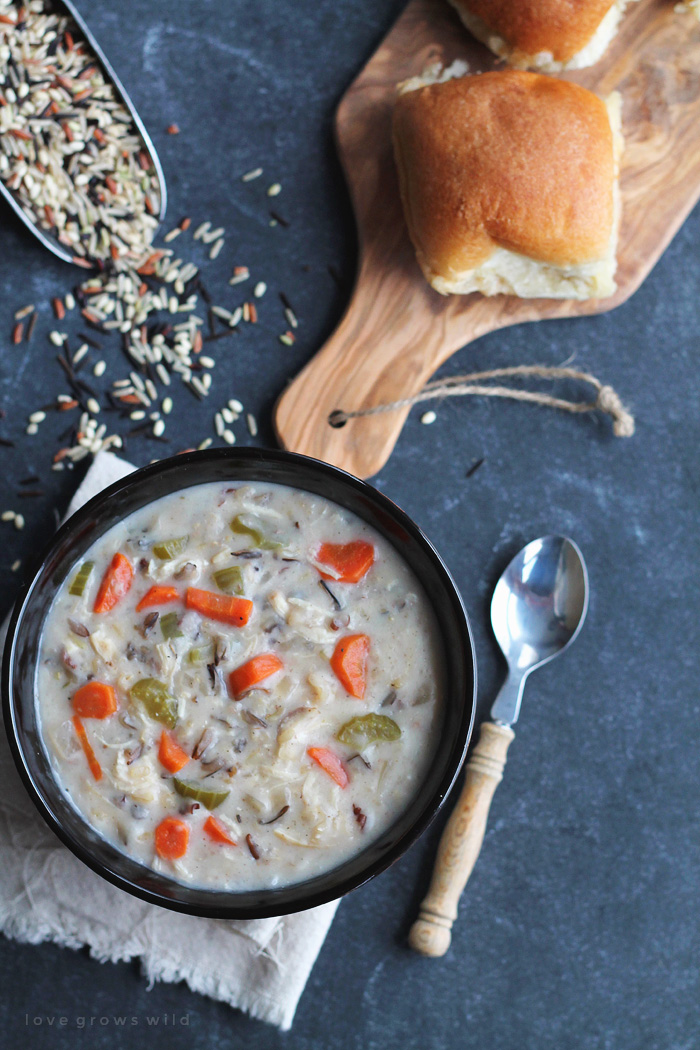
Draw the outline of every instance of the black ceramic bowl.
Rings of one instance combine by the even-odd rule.
[[[5,650],[2,685],[5,724],[17,768],[40,813],[59,838],[87,865],[114,884],[148,902],[198,916],[245,919],[279,915],[316,906],[342,896],[384,870],[415,841],[438,811],[456,778],[465,755],[473,722],[475,699],[475,664],[469,624],[459,593],[441,558],[415,523],[390,500],[365,483],[332,466],[295,454],[257,449],[218,449],[181,455],[136,471],[93,498],[60,528],[15,606]],[[57,589],[87,548],[116,522],[159,497],[203,482],[257,480],[284,484],[326,496],[365,520],[389,541],[412,567],[434,607],[444,650],[445,687],[443,723],[437,750],[422,786],[407,809],[389,830],[356,856],[327,873],[295,885],[257,891],[227,892],[182,885],[126,856],[94,831],[66,799],[54,778],[40,739],[34,693],[38,643],[44,619]]]

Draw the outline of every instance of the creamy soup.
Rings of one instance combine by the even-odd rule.
[[[53,601],[42,632],[36,688],[42,738],[59,785],[86,820],[121,851],[160,872],[187,884],[234,891],[288,885],[326,872],[358,852],[389,828],[416,794],[434,751],[441,715],[441,649],[432,610],[413,572],[389,543],[355,515],[320,496],[284,486],[258,483],[197,485],[144,506],[101,536],[68,575]]]

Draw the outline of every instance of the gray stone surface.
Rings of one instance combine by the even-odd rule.
[[[134,1014],[141,1025],[129,1033],[154,1047],[182,1048],[447,1050],[458,1047],[497,1050],[684,1050],[697,1044],[699,1023],[698,798],[698,454],[700,315],[700,211],[696,209],[640,292],[609,316],[518,327],[486,338],[456,355],[443,373],[518,363],[559,363],[570,357],[614,385],[636,412],[639,432],[631,442],[612,439],[607,423],[514,404],[471,400],[441,405],[435,425],[425,428],[413,412],[391,461],[375,482],[421,523],[446,558],[463,592],[474,626],[480,677],[480,715],[487,711],[503,671],[486,619],[490,591],[503,565],[523,542],[545,531],[564,530],[577,540],[588,559],[592,588],[589,620],[572,651],[532,678],[481,858],[465,895],[450,954],[438,962],[419,959],[405,946],[405,935],[426,884],[441,821],[401,862],[343,903],[300,1006],[293,1032],[286,1036],[176,985],[147,988],[135,965],[99,966],[83,953],[0,941],[0,1022],[6,1047],[74,1047],[77,1018]],[[229,229],[228,246],[206,280],[223,299],[229,265],[243,261],[270,284],[258,327],[218,348],[217,391],[240,397],[261,420],[261,441],[271,443],[270,408],[281,388],[331,331],[342,311],[355,262],[354,228],[332,141],[331,116],[342,91],[401,9],[400,0],[288,1],[83,0],[80,7],[128,86],[161,152],[171,196],[169,218],[209,218]],[[68,290],[75,273],[40,250],[4,209],[0,218],[0,404],[6,413],[0,434],[17,440],[15,451],[2,450],[1,507],[21,507],[28,519],[24,533],[2,527],[0,612],[8,608],[19,584],[10,564],[30,557],[53,530],[53,505],[64,509],[79,477],[48,471],[63,421],[49,420],[33,440],[22,433],[26,414],[64,388],[48,342],[37,337],[29,351],[8,344],[13,310],[27,301],[41,302],[47,331],[49,296]],[[178,390],[166,446],[134,438],[127,453],[140,464],[209,435],[214,407]],[[281,346],[280,288],[290,297],[301,319],[300,339],[292,350]],[[264,186],[279,179],[284,188],[274,205],[292,225],[270,230]],[[95,1021],[85,1046],[122,1047],[126,1036]],[[46,498],[17,501],[18,481],[34,471],[41,476]],[[188,1028],[161,1024],[145,1033],[147,1015],[189,1018]],[[33,1017],[68,1015],[67,1030],[33,1026]],[[265,179],[244,187],[237,176],[261,163]],[[105,353],[111,376],[124,374],[117,349]],[[345,291],[328,276],[329,263],[345,275]],[[483,456],[484,465],[467,480],[466,469]],[[164,133],[172,120],[183,130],[176,138]]]

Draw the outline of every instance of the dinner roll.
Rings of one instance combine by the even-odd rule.
[[[617,30],[620,19],[628,0],[450,0],[466,26],[474,36],[511,65],[520,68],[531,68],[551,72],[590,66],[600,59]]]
[[[578,85],[534,73],[507,70],[441,80],[414,78],[401,85],[393,120],[394,147],[407,226],[426,280],[440,293],[512,294],[516,296],[583,299],[608,297],[615,290],[616,246],[619,221],[618,169],[622,145],[619,96],[615,93],[605,101]]]

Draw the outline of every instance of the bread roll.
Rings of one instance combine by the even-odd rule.
[[[578,85],[533,73],[507,70],[442,80],[414,78],[401,86],[393,117],[394,146],[406,222],[421,268],[432,287],[442,294],[512,294],[516,296],[583,299],[607,297],[614,292],[615,254],[619,216],[618,175],[621,147],[619,96],[615,94],[606,101]]]
[[[474,36],[511,65],[518,68],[528,68],[551,72],[590,66],[599,60],[616,32],[628,0],[450,0],[466,26]]]

